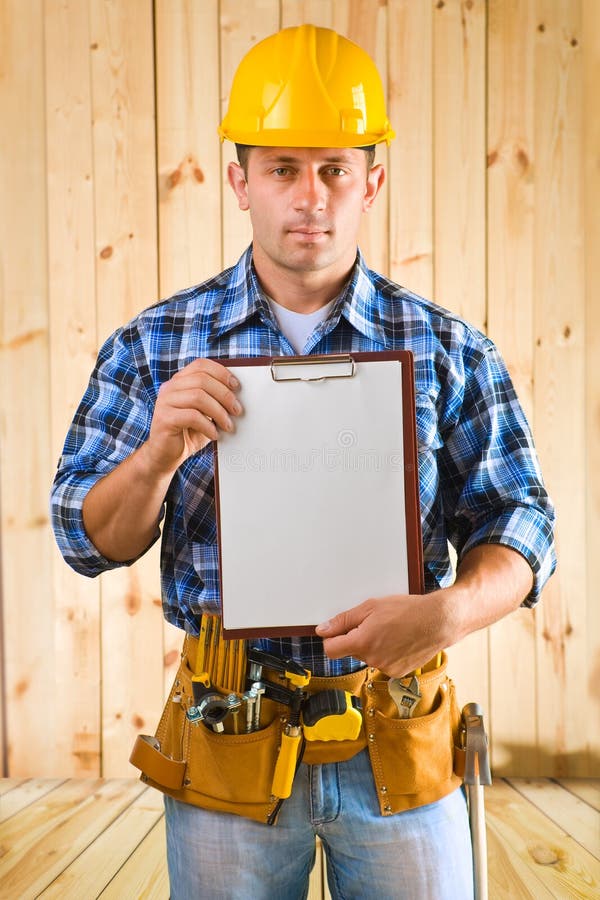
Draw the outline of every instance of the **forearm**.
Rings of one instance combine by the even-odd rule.
[[[533,575],[530,565],[520,553],[500,544],[480,544],[466,554],[459,565],[456,579],[453,586],[437,593],[441,605],[440,614],[446,630],[445,646],[451,646],[472,632],[487,627],[517,609],[530,592],[533,582]]]
[[[161,510],[173,471],[158,473],[149,460],[144,444],[93,486],[87,495],[83,504],[83,521],[87,535],[100,553],[108,559],[121,562],[136,558],[150,545],[155,536]]]

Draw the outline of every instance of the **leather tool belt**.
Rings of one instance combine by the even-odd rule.
[[[142,781],[179,800],[208,809],[234,813],[262,822],[272,822],[281,801],[270,793],[283,731],[290,712],[287,706],[264,697],[260,709],[260,728],[249,733],[215,732],[201,723],[193,724],[185,714],[193,704],[192,680],[198,640],[188,635],[185,640],[180,665],[154,737],[139,734],[130,757],[131,763],[142,771]],[[302,762],[316,764],[345,761],[364,749],[368,749],[381,815],[386,816],[438,800],[460,786],[462,778],[454,772],[454,750],[458,743],[460,716],[453,685],[446,675],[447,659],[445,652],[438,667],[419,676],[420,699],[414,716],[400,719],[398,709],[388,690],[388,677],[372,667],[339,677],[312,677],[307,689],[310,694],[325,690],[343,690],[360,699],[364,723],[356,740],[306,741]],[[267,678],[278,676],[267,672]]]

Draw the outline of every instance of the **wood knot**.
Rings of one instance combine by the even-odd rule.
[[[578,45],[578,41],[576,38],[572,38],[570,42],[571,47],[577,47]]]
[[[196,166],[193,170],[193,174],[195,179],[198,183],[203,183],[205,180],[204,174],[200,167]]]
[[[167,187],[170,189],[174,189],[181,180],[182,176],[181,169],[177,168],[167,176]]]
[[[30,684],[29,679],[23,678],[16,683],[14,689],[15,695],[18,699],[25,694],[29,688]]]
[[[559,857],[556,852],[549,847],[540,845],[536,845],[536,846],[529,848],[529,853],[535,862],[541,865],[553,865],[559,861]]]
[[[436,4],[437,9],[441,9],[443,8],[445,4],[444,0],[438,0],[437,6]]]
[[[528,155],[522,147],[518,147],[515,151],[515,157],[518,167],[524,174],[529,168],[530,163]]]
[[[129,616],[133,616],[137,614],[141,607],[141,599],[138,592],[134,590],[130,590],[125,597],[125,603],[126,611]]]
[[[99,255],[103,259],[109,259],[113,254],[113,250],[112,246],[108,245],[101,250]]]
[[[179,658],[179,652],[176,650],[171,650],[164,655],[164,664],[166,668],[174,664]]]
[[[497,150],[492,150],[487,155],[487,168],[491,167],[498,162],[499,154]]]
[[[570,326],[566,325],[563,330],[563,336],[567,341],[570,337],[572,332]]]
[[[145,723],[144,719],[138,714],[134,714],[131,720],[133,725],[136,729],[140,729],[144,727]]]
[[[546,28],[544,24],[545,23],[540,23],[537,28],[538,32],[543,33],[545,32]]]

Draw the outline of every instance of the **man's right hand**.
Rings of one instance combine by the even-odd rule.
[[[240,384],[225,366],[212,360],[198,359],[182,369],[159,389],[148,440],[108,474],[95,483],[83,502],[83,518],[86,532],[98,550],[107,558],[117,561],[127,561],[140,555],[156,537],[159,517],[167,489],[175,471],[188,457],[219,437],[219,431],[230,431],[234,428],[231,416],[241,415],[242,408],[235,394]]]
[[[235,394],[240,385],[234,375],[223,364],[207,359],[198,359],[183,368],[162,385],[158,393],[149,436],[145,446],[145,456],[150,466],[159,474],[171,474],[189,457],[211,441],[218,439],[219,431],[231,431],[235,428],[231,416],[240,416],[242,407]]]

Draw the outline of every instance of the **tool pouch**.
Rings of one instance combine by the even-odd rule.
[[[390,815],[433,802],[447,795],[461,784],[461,778],[453,772],[454,748],[458,743],[460,715],[453,684],[446,674],[447,656],[444,652],[440,667],[418,676],[421,697],[412,718],[400,718],[396,705],[388,692],[388,678],[376,672],[367,680],[362,691],[362,700],[366,738],[381,814]]]
[[[278,799],[271,797],[271,789],[286,708],[266,698],[261,703],[261,729],[248,734],[215,733],[202,723],[191,724],[185,712],[193,703],[191,660],[195,660],[195,642],[187,637],[178,671],[154,738],[142,735],[138,736],[129,761],[142,771],[142,781],[178,800],[207,809],[233,813],[265,823],[275,808]]]

